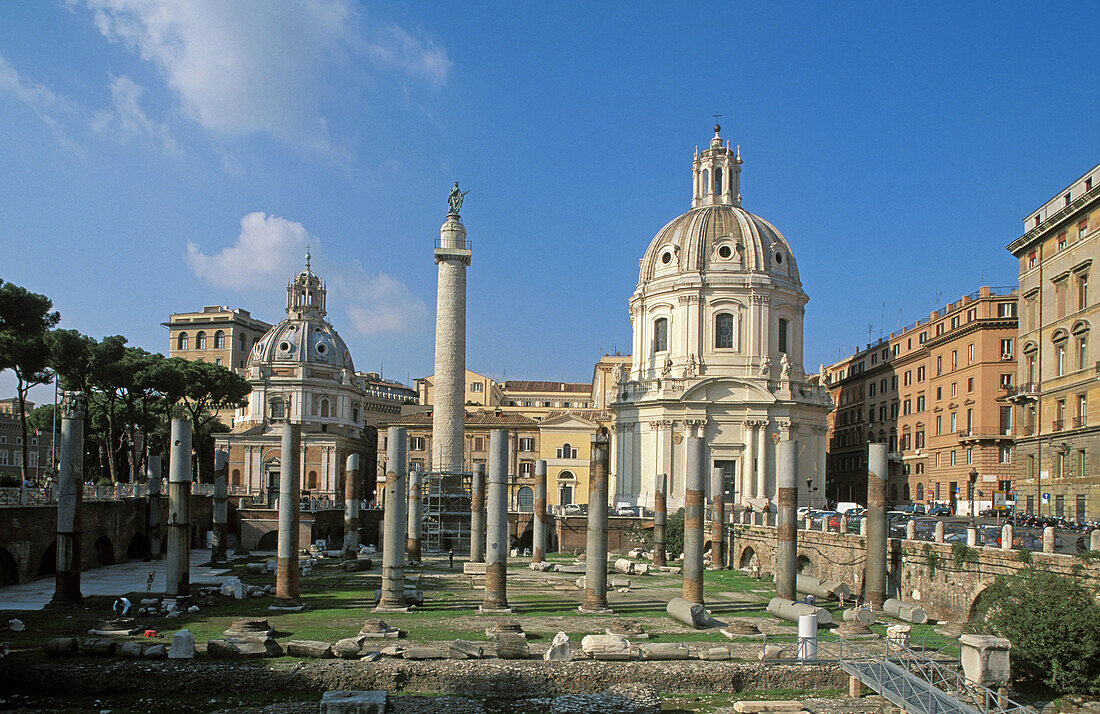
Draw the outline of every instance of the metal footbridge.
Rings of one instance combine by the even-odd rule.
[[[842,637],[816,639],[816,647],[809,641],[786,637],[778,639],[767,637],[764,644],[779,645],[764,661],[765,665],[776,664],[835,664],[898,707],[911,714],[1038,714],[1035,708],[1015,701],[996,691],[967,679],[961,671],[958,640],[943,638],[912,638],[908,644],[888,639],[857,643]]]

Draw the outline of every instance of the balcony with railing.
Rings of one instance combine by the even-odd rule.
[[[1061,419],[1060,420],[1056,420],[1052,422],[1052,432],[1059,432],[1063,430],[1065,425],[1065,421]]]
[[[1028,382],[1017,385],[1006,387],[1006,393],[1005,397],[1010,401],[1029,401],[1037,398],[1039,391],[1039,384],[1036,382]]]
[[[975,443],[981,441],[993,441],[1011,439],[1012,435],[1010,430],[982,429],[973,428],[964,430],[957,431],[957,437],[961,443]]]
[[[1087,426],[1087,415],[1080,415],[1072,418],[1072,428],[1075,429],[1082,428]]]

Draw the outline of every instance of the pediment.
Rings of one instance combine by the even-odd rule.
[[[775,403],[776,396],[766,389],[751,381],[734,377],[713,377],[702,381],[685,391],[680,401],[698,401],[712,403]]]
[[[593,430],[598,426],[595,422],[573,414],[563,414],[540,421],[538,425],[540,429],[547,428],[582,430],[589,431]]]

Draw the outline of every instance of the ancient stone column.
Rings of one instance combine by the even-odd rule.
[[[607,601],[607,570],[608,478],[609,466],[608,435],[606,429],[601,428],[592,436],[591,443],[589,482],[585,586],[583,603],[578,610],[587,613],[610,613]]]
[[[484,599],[479,611],[492,613],[509,612],[506,589],[506,570],[509,547],[508,518],[507,473],[508,454],[507,449],[507,431],[495,428],[490,434],[488,473],[489,482],[488,487],[486,551],[485,557],[486,569]]]
[[[705,444],[702,437],[692,436],[686,439],[685,468],[685,489],[684,551],[682,597],[689,602],[703,605],[703,554],[706,476],[705,457]]]
[[[797,463],[797,441],[783,440],[777,446],[777,465],[776,472],[777,486],[776,575],[775,582],[777,597],[789,600],[797,600],[797,480],[798,476]]]
[[[344,498],[345,502],[343,556],[343,560],[354,560],[358,559],[359,539],[359,502],[360,458],[359,454],[353,453],[346,456]]]
[[[86,402],[83,392],[66,391],[61,394],[60,408],[62,420],[57,506],[57,521],[55,591],[51,602],[62,605],[80,602],[82,598],[80,579],[81,551],[80,544],[83,491],[84,425]]]
[[[532,563],[543,563],[546,550],[547,533],[546,512],[547,487],[546,474],[547,464],[545,460],[540,459],[535,462],[535,484],[533,526],[533,538]]]
[[[723,568],[725,563],[725,514],[723,469],[716,467],[711,470],[711,516],[712,520],[711,547],[711,560],[710,564],[712,568]]]
[[[167,570],[166,595],[170,597],[187,597],[189,593],[189,575],[191,534],[190,515],[190,497],[192,473],[192,426],[189,419],[173,419],[171,425],[171,441],[168,492],[169,497]]]
[[[299,506],[300,480],[300,424],[291,423],[289,419],[282,425],[281,438],[280,475],[278,512],[278,540],[275,600],[269,609],[276,610],[300,610],[303,606],[299,596],[299,563],[298,559],[300,511]]]
[[[213,506],[213,518],[211,546],[211,563],[225,563],[227,558],[227,546],[228,504],[227,477],[229,454],[223,450],[217,450],[214,455],[214,472],[215,476]]]
[[[466,232],[457,212],[450,212],[440,230],[440,238],[433,254],[438,267],[436,324],[432,446],[434,467],[441,471],[459,471],[463,470],[466,324],[466,270],[471,260],[471,253],[466,242]]]
[[[404,586],[406,497],[407,473],[407,436],[405,427],[389,427],[385,482],[385,498],[383,531],[382,578],[380,600],[375,612],[407,611]]]
[[[421,532],[422,502],[421,473],[415,467],[409,471],[408,490],[407,547],[407,559],[409,563],[419,563],[421,559]]]
[[[481,463],[476,463],[472,472],[471,525],[470,562],[484,562],[485,558],[486,532],[485,527],[485,488],[486,484],[485,473],[485,465]]]
[[[152,559],[160,559],[162,544],[161,518],[162,508],[161,498],[162,490],[162,457],[158,455],[148,455],[146,463],[146,472],[148,493],[147,537],[149,545],[149,554]]]
[[[874,611],[880,611],[886,598],[887,574],[887,549],[888,537],[886,513],[887,444],[871,443],[868,447],[868,500],[866,516],[867,529],[864,598],[867,605]]]
[[[666,535],[667,513],[667,474],[658,474],[655,479],[653,534],[654,543],[653,558],[653,566],[658,567],[666,566]]]
[[[757,452],[756,497],[758,499],[767,499],[767,441],[768,437],[767,432],[767,421],[765,420],[759,424]]]

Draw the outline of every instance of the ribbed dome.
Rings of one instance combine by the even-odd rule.
[[[315,364],[342,369],[354,369],[350,352],[341,337],[326,321],[317,319],[291,319],[287,318],[272,328],[254,346],[249,357],[249,366],[260,363],[278,364],[282,363]]]
[[[795,260],[789,246],[777,229],[765,220],[733,205],[711,205],[693,209],[669,222],[654,237],[640,262],[639,282],[677,273],[705,271],[729,271],[763,273],[801,285]]]

